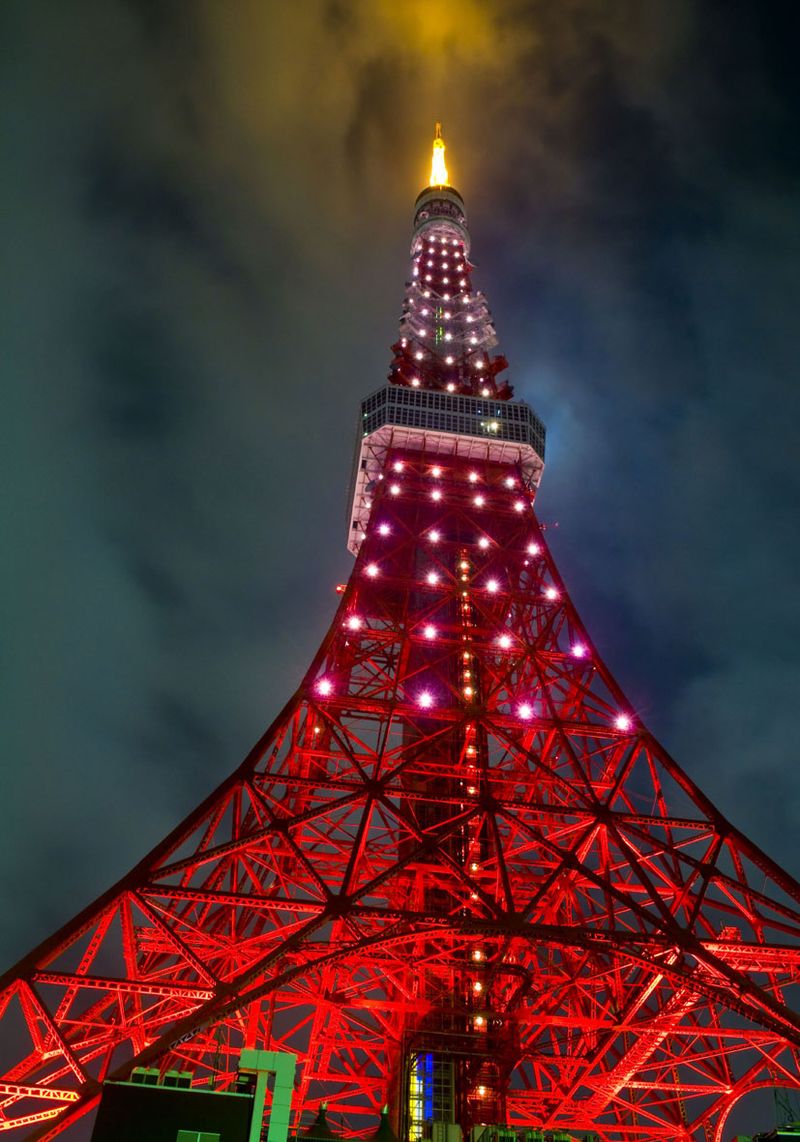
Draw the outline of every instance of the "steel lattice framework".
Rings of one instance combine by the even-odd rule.
[[[489,311],[470,289],[465,221],[447,210],[459,196],[441,188],[438,208],[429,191],[415,225],[413,274],[391,379],[399,391],[438,399],[415,426],[387,423],[362,436],[354,504],[356,562],[333,623],[300,688],[238,770],[124,880],[0,980],[4,1073],[0,1088],[0,1131],[51,1139],[96,1104],[102,1081],[147,1063],[192,1070],[198,1083],[233,1075],[242,1045],[296,1051],[301,1058],[299,1104],[307,1109],[323,1098],[356,1129],[365,1129],[387,1099],[405,1135],[420,1137],[427,1068],[448,1088],[436,1098],[463,1124],[505,1121],[593,1134],[609,1142],[722,1138],[726,1116],[741,1095],[766,1085],[798,1086],[800,941],[800,886],[723,817],[638,720],[576,614],[532,509],[540,464],[528,444],[513,441],[510,388],[497,385]],[[474,433],[448,430],[440,418],[480,397],[488,383],[492,406]],[[463,274],[460,297],[444,297],[445,257]],[[441,337],[408,313],[427,304],[451,338]]]

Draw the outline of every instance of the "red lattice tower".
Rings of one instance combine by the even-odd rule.
[[[737,1098],[762,1086],[798,1086],[800,886],[724,819],[639,722],[581,624],[531,509],[544,455],[544,428],[524,403],[511,401],[485,300],[472,290],[464,204],[441,166],[416,202],[411,273],[389,384],[362,403],[350,542],[357,559],[332,626],[299,689],[238,770],[126,878],[2,978],[0,1130],[31,1138],[53,1138],[96,1104],[102,1081],[145,1064],[192,1071],[198,1084],[232,1078],[242,1046],[296,1051],[301,1061],[297,1103],[308,1113],[323,1100],[355,1130],[368,1130],[386,1101],[402,1136],[418,1142],[431,1120],[525,1124],[621,1141],[723,1139],[725,1120]]]

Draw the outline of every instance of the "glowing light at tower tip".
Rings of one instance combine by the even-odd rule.
[[[433,145],[431,173],[429,186],[449,186],[448,172],[445,164],[445,144],[441,132],[441,123],[436,123]]]

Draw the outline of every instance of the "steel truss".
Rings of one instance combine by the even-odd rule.
[[[429,1050],[457,1059],[462,1121],[499,1120],[592,1133],[609,1142],[722,1138],[727,1115],[741,1095],[765,1085],[798,1086],[800,937],[800,886],[726,820],[642,725],[597,653],[553,562],[520,474],[512,466],[389,449],[356,563],[330,630],[298,691],[237,771],[121,882],[0,980],[0,1030],[5,1071],[0,1089],[0,1131],[51,1139],[94,1106],[103,1081],[143,1064],[192,1070],[198,1083],[231,1079],[242,1046],[293,1050],[301,1056],[299,1107],[314,1108],[322,1097],[356,1129],[367,1129],[387,1099],[402,1123],[410,1060]]]

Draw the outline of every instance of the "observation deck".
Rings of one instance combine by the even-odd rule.
[[[534,490],[538,487],[544,465],[546,429],[543,423],[525,402],[476,397],[421,388],[413,388],[389,383],[366,398],[361,403],[349,499],[348,528],[348,548],[356,554],[364,537],[371,509],[374,485],[384,474],[387,452],[393,448],[423,451],[431,455],[455,455],[466,459],[516,465],[525,485]]]

